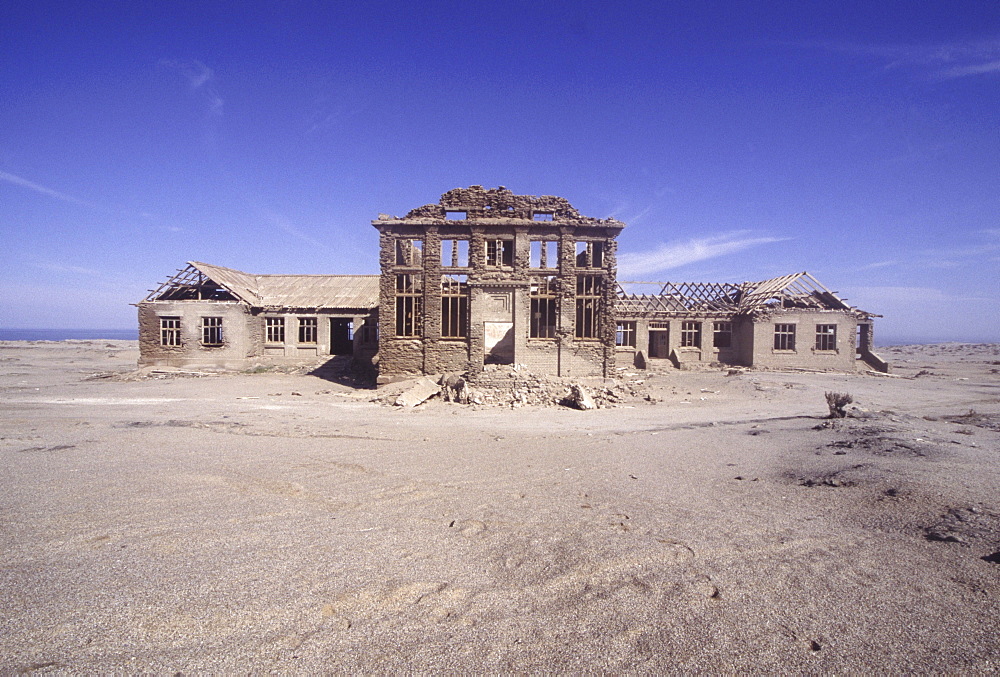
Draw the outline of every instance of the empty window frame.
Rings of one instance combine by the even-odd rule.
[[[557,269],[559,265],[558,256],[558,242],[553,240],[548,241],[542,240],[532,240],[529,245],[530,249],[529,254],[529,264],[531,268],[540,269]]]
[[[442,338],[468,338],[468,316],[469,300],[467,276],[463,275],[443,275],[442,279],[441,294],[441,309],[442,315],[441,332]]]
[[[697,321],[683,321],[681,324],[680,347],[688,347],[701,348],[701,337],[702,323]]]
[[[718,348],[728,348],[732,347],[732,322],[724,321],[713,322],[713,347]]]
[[[444,267],[468,267],[468,258],[469,240],[446,239],[441,241],[441,265]]]
[[[576,244],[576,266],[579,268],[603,268],[603,255],[604,243],[600,241],[578,241]]]
[[[422,265],[422,253],[423,241],[419,239],[401,238],[395,239],[395,265],[400,266],[418,266]]]
[[[635,347],[636,343],[636,323],[633,321],[618,321],[616,328],[616,346],[623,347]]]
[[[219,317],[202,317],[202,345],[214,347],[223,345],[223,318]]]
[[[816,324],[816,336],[815,349],[819,351],[835,351],[837,348],[837,324]]]
[[[298,318],[298,343],[303,344],[317,344],[317,318]]]
[[[558,280],[553,276],[532,279],[529,294],[531,315],[530,319],[529,338],[544,339],[556,339],[557,317],[557,301],[558,295],[556,285]]]
[[[513,267],[513,240],[503,240],[491,239],[486,241],[486,266],[495,267]]]
[[[265,320],[265,339],[267,343],[285,343],[285,318],[281,317],[267,317]]]
[[[159,317],[160,331],[160,346],[177,347],[181,346],[181,317]]]
[[[553,221],[554,216],[554,212],[545,212],[537,211],[533,213],[532,217],[534,221]]]
[[[577,338],[588,339],[599,338],[600,316],[602,288],[602,277],[597,275],[577,275],[576,304],[576,319],[575,334]]]
[[[460,211],[456,210],[446,210],[446,220],[467,220],[467,212],[463,210]]]
[[[774,350],[780,350],[795,351],[795,333],[796,325],[787,323],[778,323],[774,325]]]
[[[422,276],[410,274],[397,274],[396,278],[395,299],[395,335],[399,337],[409,337],[418,336],[421,328],[422,302]]]

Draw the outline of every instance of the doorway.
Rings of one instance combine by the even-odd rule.
[[[353,355],[353,343],[354,333],[353,320],[344,318],[331,318],[330,323],[330,333],[331,339],[330,354],[335,355]]]
[[[649,330],[649,358],[656,358],[665,359],[669,357],[669,331],[667,323],[650,323]]]

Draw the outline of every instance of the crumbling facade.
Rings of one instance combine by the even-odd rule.
[[[191,262],[138,303],[140,354],[140,366],[152,365],[241,369],[251,366],[301,362],[327,356],[350,355],[363,364],[370,363],[377,349],[377,320],[378,276],[324,275],[258,275],[198,262]]]
[[[480,374],[494,365],[520,365],[537,374],[568,377],[613,376],[623,369],[670,367],[682,369],[711,364],[852,371],[858,363],[885,372],[890,367],[874,353],[872,328],[875,315],[851,306],[805,272],[758,282],[728,283],[617,282],[617,239],[625,223],[583,216],[562,197],[517,195],[505,188],[468,187],[447,191],[438,202],[409,211],[403,218],[381,214],[372,224],[378,231],[380,275],[256,275],[193,261],[139,303],[141,364],[235,368],[351,353],[362,365],[375,365],[382,381],[405,375],[453,373]]]
[[[380,233],[379,370],[381,375],[482,371],[489,364],[520,364],[537,372],[566,376],[610,376],[615,366],[616,237],[625,225],[617,220],[584,217],[561,197],[515,195],[504,187],[493,189],[473,186],[444,193],[438,202],[412,210],[403,218],[381,215],[372,224]]]

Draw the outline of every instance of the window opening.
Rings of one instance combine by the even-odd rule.
[[[533,220],[541,222],[548,221],[553,221],[554,216],[552,212],[533,212]]]
[[[299,318],[298,323],[298,342],[301,344],[313,344],[317,343],[317,318]]]
[[[616,346],[625,347],[635,347],[636,343],[635,334],[636,336],[636,323],[633,321],[621,321],[617,323],[616,332]]]
[[[469,301],[467,275],[443,275],[442,280],[442,338],[468,338],[468,313]]]
[[[732,345],[732,323],[724,321],[713,322],[713,346],[717,348],[730,348]]]
[[[162,346],[175,347],[181,346],[181,317],[160,317],[160,343]]]
[[[285,318],[281,317],[265,317],[266,339],[266,343],[284,343],[285,339]]]
[[[774,350],[795,350],[795,324],[780,323],[774,325]]]
[[[549,240],[532,240],[530,243],[530,257],[529,264],[531,268],[554,269],[558,268],[558,242]]]
[[[204,317],[202,320],[202,344],[206,346],[219,346],[223,345],[223,318],[219,317]]]
[[[532,279],[529,294],[531,316],[529,334],[530,338],[552,339],[556,337],[557,317],[557,280],[553,275],[544,277]]]
[[[576,338],[597,338],[599,334],[600,306],[602,287],[602,280],[600,276],[594,275],[577,275],[576,304]]]
[[[423,241],[418,239],[397,238],[395,241],[395,265],[402,266],[418,266],[422,265],[422,251]]]
[[[702,323],[697,321],[683,321],[681,325],[681,339],[680,343],[681,347],[701,347],[701,335]]]
[[[446,213],[446,220],[467,220],[467,211],[452,211],[448,210]]]
[[[468,267],[468,254],[469,240],[446,239],[442,240],[441,265],[445,267]]]
[[[576,266],[579,268],[599,268],[603,267],[603,242],[597,241],[576,241]]]
[[[816,350],[825,351],[833,351],[837,349],[836,332],[837,328],[837,324],[818,324],[816,327]]]
[[[397,274],[396,279],[396,323],[395,332],[396,336],[405,337],[417,336],[419,332],[422,308],[422,296],[421,279],[420,275],[404,274]]]
[[[496,267],[504,266],[509,267],[513,266],[513,240],[486,240],[486,265]]]

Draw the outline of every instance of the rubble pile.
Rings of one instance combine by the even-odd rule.
[[[409,406],[416,399],[422,402],[433,397],[461,404],[508,407],[535,406],[566,406],[584,410],[656,402],[654,398],[644,389],[642,380],[588,378],[582,379],[537,375],[518,365],[491,369],[475,374],[448,374],[438,377],[426,377],[381,388],[378,396],[374,400],[386,405]],[[427,381],[432,379],[440,387],[432,395],[428,395]],[[410,390],[413,396],[406,396]]]

